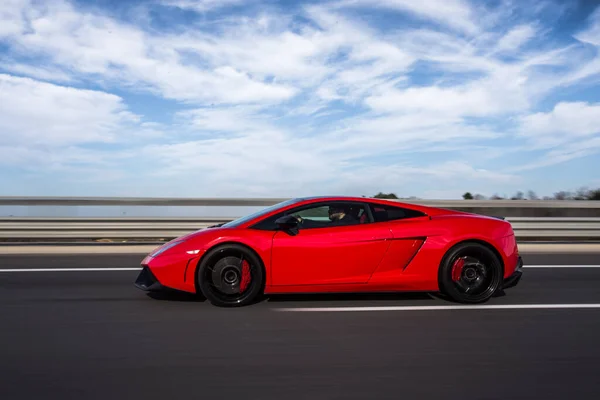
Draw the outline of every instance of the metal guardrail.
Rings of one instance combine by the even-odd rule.
[[[112,239],[149,239],[166,240],[186,234],[215,224],[229,221],[234,218],[159,218],[142,218],[129,217],[125,218],[0,218],[0,241],[42,239],[49,240],[68,239],[72,240],[83,239],[93,240]]]
[[[114,240],[130,241],[143,240],[164,241],[218,223],[229,221],[235,217],[110,217],[104,218],[0,217],[0,241],[5,243],[11,241],[91,241]],[[600,201],[508,200],[408,200],[402,199],[395,201],[465,211],[480,214],[506,217],[512,224],[518,238],[522,240],[565,240],[569,241],[600,240]],[[0,197],[0,206],[19,206],[32,207],[65,206],[69,207],[102,206],[140,207],[147,206],[187,207],[202,206],[225,207],[265,207],[288,199],[284,198],[171,198],[67,197],[6,197]]]
[[[211,217],[207,218],[164,218],[138,218],[129,217],[125,218],[0,218],[0,241],[7,242],[34,241],[134,241],[164,241],[219,223],[230,221],[232,218]],[[518,239],[531,241],[540,240],[600,240],[600,218],[542,218],[515,217],[507,219],[512,225]]]
[[[289,199],[287,198],[180,198],[118,197],[29,197],[7,196],[0,196],[0,205],[25,206],[135,206],[269,206]]]

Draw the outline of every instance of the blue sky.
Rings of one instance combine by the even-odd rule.
[[[302,1],[214,0],[57,1],[3,0],[0,4],[0,195],[231,197],[286,197],[329,194],[372,195],[380,191],[424,198],[458,199],[465,192],[507,195],[534,189],[541,197],[562,190],[600,187],[600,7],[596,1],[572,1],[360,0]]]

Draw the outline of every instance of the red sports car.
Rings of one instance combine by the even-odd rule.
[[[373,198],[351,197],[309,197],[285,201],[244,217],[197,231],[173,240],[153,251],[142,262],[142,270],[135,283],[141,290],[152,291],[166,288],[203,295],[213,304],[219,306],[241,306],[250,304],[263,294],[304,293],[400,292],[407,291],[440,292],[453,301],[464,303],[486,302],[495,293],[516,285],[522,276],[522,263],[512,226],[500,218]]]

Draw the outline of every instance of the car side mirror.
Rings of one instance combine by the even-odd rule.
[[[291,215],[285,215],[278,218],[275,223],[280,229],[292,235],[297,235],[299,231],[298,228],[298,220]]]

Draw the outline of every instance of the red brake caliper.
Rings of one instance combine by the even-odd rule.
[[[452,268],[452,280],[455,282],[459,281],[465,261],[464,259],[460,258],[461,259],[456,260]]]
[[[249,284],[251,279],[249,263],[245,260],[243,260],[242,265],[242,276],[240,284],[240,292],[242,293],[245,291]]]

